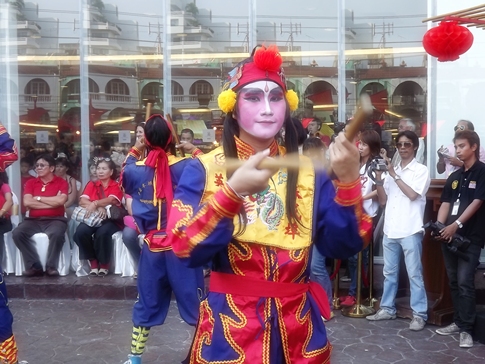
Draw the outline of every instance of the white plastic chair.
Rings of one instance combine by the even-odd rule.
[[[2,263],[2,267],[7,274],[15,273],[15,267],[17,255],[17,249],[13,241],[12,235],[12,231],[4,233],[4,259]],[[13,203],[11,215],[10,217],[12,225],[12,230],[16,228],[20,222],[19,212],[20,213],[18,197],[12,191],[12,197]]]
[[[59,261],[57,269],[60,276],[65,276],[69,274],[71,263],[71,251],[69,239],[66,232],[65,237],[65,243],[64,243],[60,254]],[[44,270],[46,269],[46,264],[49,241],[48,236],[44,233],[38,233],[33,235],[31,239],[32,239],[36,247],[37,252],[39,256],[40,262]],[[17,249],[17,256],[15,268],[15,276],[21,276],[23,271],[26,269],[21,252]]]
[[[119,274],[123,277],[132,277],[135,272],[134,263],[128,250],[122,239],[122,230],[113,234],[113,251],[114,273]]]

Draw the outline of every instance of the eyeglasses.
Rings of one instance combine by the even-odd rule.
[[[410,148],[413,144],[410,142],[400,142],[396,143],[396,145],[398,148]]]
[[[39,163],[37,164],[35,164],[35,168],[38,169],[42,169],[50,165],[47,164]]]
[[[458,125],[454,127],[454,130],[455,132],[459,130],[459,131],[463,131],[465,130],[465,126],[463,125]]]

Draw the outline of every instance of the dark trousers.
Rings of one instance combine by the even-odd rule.
[[[79,246],[80,254],[80,259],[98,260],[100,264],[107,264],[110,262],[113,248],[112,235],[121,229],[117,224],[110,220],[105,220],[100,227],[91,227],[83,223],[78,226],[74,235],[74,241]]]
[[[5,244],[4,239],[4,234],[12,230],[12,224],[10,218],[0,218],[0,265],[4,264],[3,263],[4,255]],[[2,270],[0,270],[0,274],[3,274]]]
[[[57,269],[61,250],[65,241],[65,234],[67,226],[67,219],[63,217],[56,217],[54,218],[26,218],[18,227],[13,230],[12,234],[14,242],[22,254],[26,269],[30,269],[36,262],[40,266],[40,260],[33,241],[31,240],[32,236],[38,233],[44,233],[48,236],[49,242],[46,265],[48,267],[56,268]]]
[[[141,250],[139,243],[138,234],[136,230],[129,227],[125,226],[123,230],[122,237],[123,241],[135,263],[136,271],[138,266],[140,258]]]
[[[446,270],[448,276],[454,310],[454,321],[460,329],[460,332],[465,332],[472,334],[476,313],[475,284],[475,273],[481,251],[481,247],[475,244],[471,244],[465,253],[468,257],[470,261],[466,261],[458,257],[447,249],[446,245],[442,243],[442,248]]]

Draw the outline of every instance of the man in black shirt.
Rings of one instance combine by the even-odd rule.
[[[467,238],[472,242],[464,254],[468,257],[468,261],[458,256],[449,250],[446,245],[442,243],[442,248],[446,270],[448,275],[454,310],[454,322],[448,326],[435,331],[441,335],[451,335],[460,332],[460,347],[468,348],[473,346],[473,340],[471,335],[475,319],[476,311],[474,277],[480,254],[485,238],[485,203],[485,164],[479,161],[480,140],[478,135],[473,131],[466,130],[455,133],[454,141],[456,156],[464,163],[462,167],[450,175],[447,180],[441,198],[442,203],[438,212],[438,221],[447,226],[441,230],[440,238],[450,243],[455,233]]]

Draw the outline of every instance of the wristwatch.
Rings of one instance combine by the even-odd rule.
[[[36,199],[37,201],[41,201],[41,197],[39,196],[37,196]]]
[[[401,180],[401,177],[400,176],[396,174],[393,178],[395,181]]]
[[[458,220],[453,221],[460,227],[458,228],[463,228],[463,224]]]

